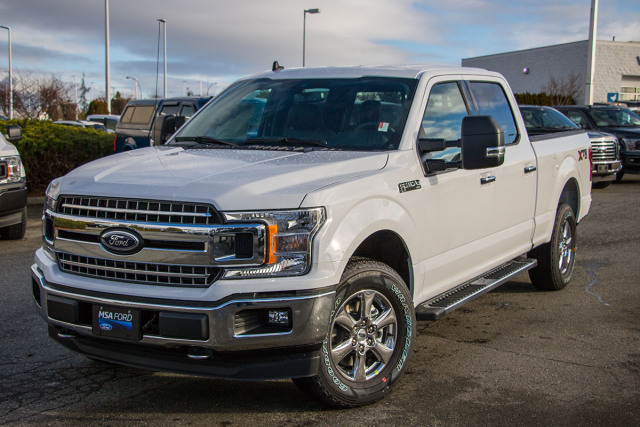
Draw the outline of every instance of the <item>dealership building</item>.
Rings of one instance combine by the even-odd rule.
[[[585,91],[587,84],[587,74],[589,49],[589,40],[491,55],[462,59],[462,66],[482,68],[499,72],[505,76],[515,93],[543,93],[552,79],[561,84],[567,84],[572,80],[576,81],[579,91],[575,97],[576,103],[583,103],[585,99]],[[621,42],[597,40],[596,44],[595,67],[593,79],[593,103],[622,102],[632,105],[640,105],[640,41]]]

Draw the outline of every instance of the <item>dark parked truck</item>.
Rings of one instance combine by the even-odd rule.
[[[27,199],[27,187],[25,170],[18,151],[11,142],[19,141],[22,137],[22,129],[17,125],[8,125],[6,136],[0,133],[0,238],[11,239],[21,239],[25,234],[27,223],[26,211]]]
[[[211,98],[209,97],[181,97],[175,98],[132,100],[126,106],[115,129],[114,146],[114,152],[125,151],[162,144],[187,120]]]
[[[628,109],[623,107],[598,105],[594,106],[558,106],[556,108],[566,115],[576,124],[585,129],[609,133],[614,135],[619,139],[620,145],[620,154],[622,162],[622,168],[617,174],[617,180],[621,180],[625,173],[629,173],[636,174],[640,173],[640,116]]]
[[[592,148],[592,172],[594,185],[605,187],[615,180],[622,167],[619,152],[619,143],[617,137],[609,133],[593,131],[587,131],[590,139]],[[526,106],[519,106],[525,125],[530,136],[553,134],[559,132],[575,132],[580,130],[581,128],[556,109],[544,106]]]
[[[415,350],[416,318],[437,319],[527,270],[535,287],[557,291],[570,283],[575,263],[578,222],[590,211],[590,140],[583,131],[534,140],[528,136],[512,92],[501,74],[470,68],[428,68],[414,67],[363,67],[278,70],[239,80],[197,113],[165,145],[121,153],[89,163],[52,182],[46,193],[42,247],[36,253],[31,275],[34,300],[54,340],[88,357],[137,367],[232,379],[294,379],[296,384],[329,405],[345,407],[367,404],[385,396],[404,374]]]

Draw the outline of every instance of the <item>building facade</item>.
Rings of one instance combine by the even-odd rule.
[[[505,76],[516,93],[540,93],[549,88],[552,80],[565,87],[573,81],[577,86],[578,90],[574,99],[578,103],[584,103],[585,95],[589,44],[587,40],[577,42],[464,59],[461,66],[476,67],[499,72]],[[636,105],[640,104],[640,41],[622,42],[597,40],[596,45],[593,102],[598,103],[617,101]]]

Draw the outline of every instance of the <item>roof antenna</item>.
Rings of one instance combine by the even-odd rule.
[[[272,71],[279,71],[284,69],[284,67],[279,64],[278,61],[274,61],[272,67]]]

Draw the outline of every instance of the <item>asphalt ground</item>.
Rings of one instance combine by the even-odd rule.
[[[29,225],[25,240],[0,242],[0,424],[21,425],[191,425],[374,426],[480,426],[640,426],[640,249],[640,176],[626,176],[622,182],[594,191],[591,214],[579,225],[577,265],[571,284],[560,292],[537,291],[524,274],[437,322],[419,321],[416,349],[406,374],[393,392],[382,401],[357,409],[339,410],[328,409],[300,392],[290,381],[242,382],[215,380],[140,370],[95,362],[75,354],[48,339],[45,324],[36,312],[31,296],[29,267],[40,242],[40,206],[29,206]]]

